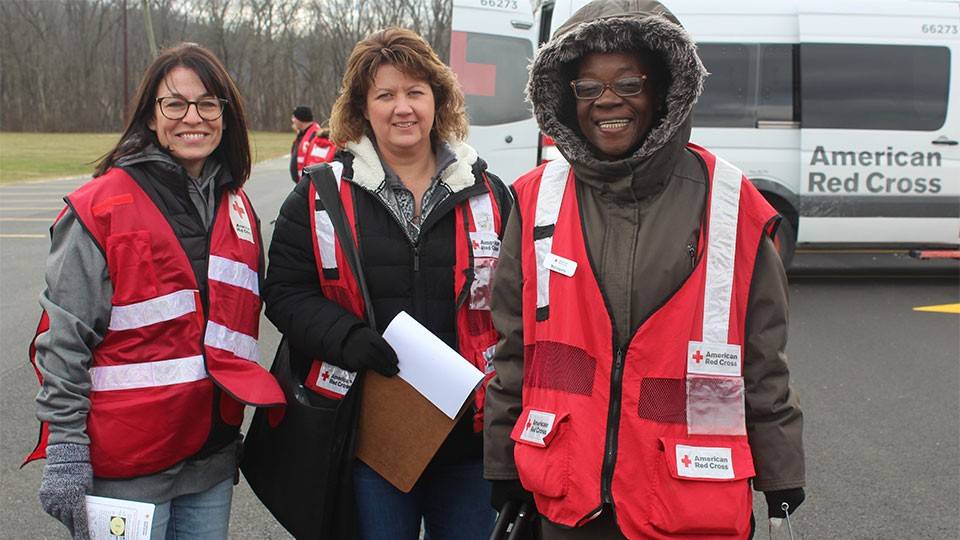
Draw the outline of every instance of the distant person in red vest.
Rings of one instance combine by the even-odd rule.
[[[292,127],[297,133],[291,152],[290,172],[293,182],[297,183],[304,168],[311,165],[331,161],[336,151],[336,146],[329,140],[329,129],[321,127],[314,119],[312,111],[309,107],[299,106],[294,109],[291,119]]]
[[[220,61],[205,48],[187,42],[161,52],[145,72],[129,109],[132,113],[117,144],[97,166],[93,179],[65,197],[67,205],[52,227],[45,288],[39,301],[44,311],[30,350],[42,386],[36,400],[36,416],[43,424],[40,442],[28,459],[47,458],[38,494],[41,507],[69,529],[74,538],[90,539],[85,494],[156,504],[151,538],[226,539],[241,440],[240,430],[245,406],[283,406],[286,398],[273,376],[258,364],[258,333],[263,252],[258,219],[242,187],[250,175],[251,162],[243,100]]]

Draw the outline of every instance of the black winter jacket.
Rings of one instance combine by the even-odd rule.
[[[487,166],[470,147],[461,144],[453,146],[458,159],[441,174],[453,192],[428,214],[415,243],[410,241],[401,224],[375,191],[384,182],[384,171],[368,138],[358,144],[349,144],[334,159],[343,164],[342,178],[353,191],[359,253],[378,329],[381,333],[400,311],[405,311],[453,348],[457,348],[455,315],[458,304],[454,296],[455,240],[455,207],[471,197],[488,191],[482,177]],[[305,175],[281,207],[269,253],[269,266],[264,293],[267,316],[290,341],[292,367],[304,380],[312,358],[320,357],[333,365],[341,365],[343,343],[350,330],[365,323],[322,294],[313,250],[308,198],[310,178]],[[433,461],[448,463],[482,456],[482,439],[473,432],[471,414],[462,417],[440,449]],[[505,221],[512,203],[508,190],[496,176],[486,173]]]

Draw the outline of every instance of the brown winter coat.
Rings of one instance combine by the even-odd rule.
[[[556,140],[557,147],[573,166],[588,250],[609,308],[618,343],[626,344],[636,329],[674,293],[693,270],[708,188],[706,166],[686,147],[691,129],[690,111],[702,88],[703,68],[688,37],[680,42],[644,27],[644,19],[660,12],[675,21],[658,2],[642,1],[596,2],[579,11],[541,50],[531,70],[528,93],[542,130]],[[755,489],[763,492],[804,486],[804,459],[802,441],[802,416],[795,393],[790,389],[785,350],[788,324],[787,279],[772,241],[766,237],[760,247],[749,299],[743,374],[746,390],[747,429],[756,467]],[[671,73],[664,117],[633,155],[618,161],[599,161],[576,128],[570,100],[561,96],[569,92],[566,63],[574,62],[588,52],[631,50],[639,44],[660,53]],[[520,260],[521,225],[515,207],[504,238],[493,294],[493,317],[501,338],[494,361],[497,373],[487,389],[485,437],[485,476],[492,480],[517,478],[510,432],[521,410],[520,397],[523,373],[523,350],[521,289],[523,279]],[[586,21],[591,21],[593,34],[583,34]]]

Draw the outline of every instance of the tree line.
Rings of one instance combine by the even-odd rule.
[[[282,131],[290,129],[290,113],[297,104],[311,105],[318,120],[325,121],[336,97],[346,61],[355,43],[374,30],[392,25],[404,26],[422,34],[445,60],[448,56],[452,0],[1,0],[0,11],[0,131],[119,131],[123,122],[126,95],[132,100],[137,82],[152,58],[146,28],[144,5],[159,48],[187,40],[209,47],[221,59],[243,93],[252,129]],[[127,31],[126,57],[127,83],[124,87],[124,12]]]

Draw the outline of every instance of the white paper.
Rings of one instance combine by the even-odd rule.
[[[150,540],[155,508],[155,504],[87,495],[86,500],[89,532],[91,540]]]
[[[483,377],[483,373],[405,312],[400,312],[393,320],[384,332],[383,337],[396,351],[399,362],[399,376],[409,383],[450,418],[454,418]]]

